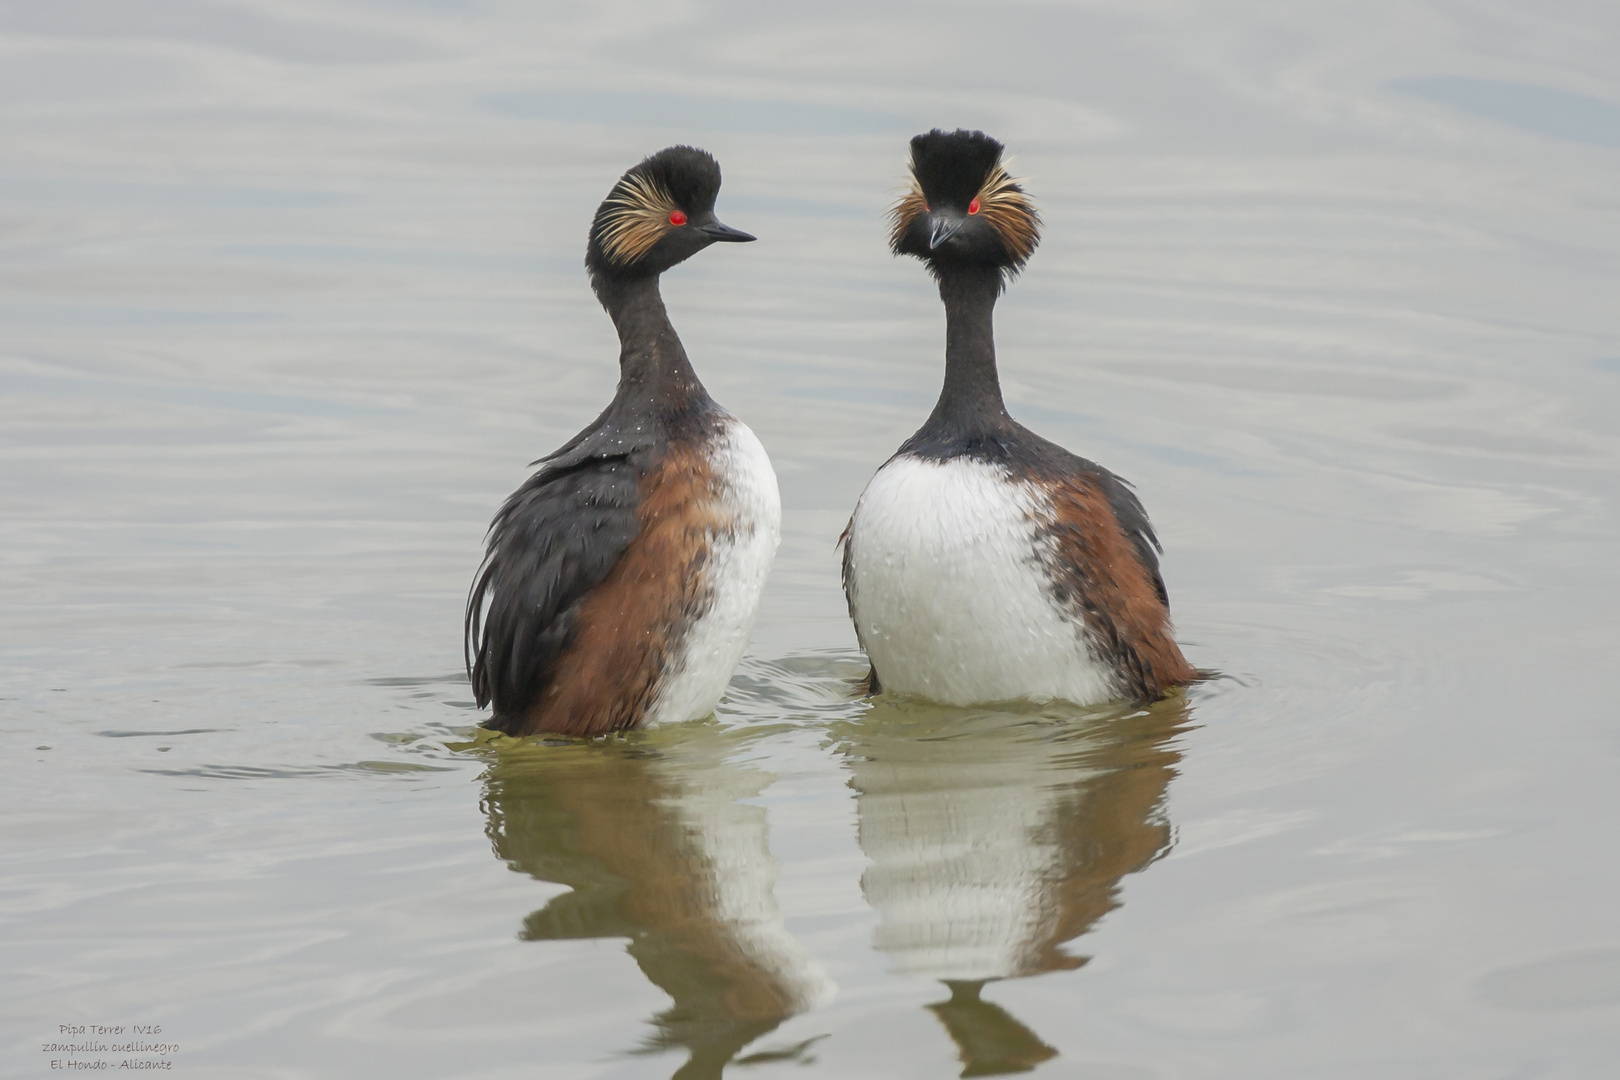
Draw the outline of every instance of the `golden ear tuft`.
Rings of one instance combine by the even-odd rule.
[[[980,213],[996,230],[1014,266],[1021,267],[1032,254],[1039,240],[1040,219],[1034,203],[998,161],[990,171],[979,191]]]
[[[620,266],[630,265],[642,258],[661,238],[670,225],[670,214],[679,209],[673,198],[661,184],[642,173],[630,173],[624,178],[605,202],[600,222],[599,238],[602,250],[611,262]]]
[[[903,239],[914,221],[921,215],[928,211],[927,201],[916,178],[912,176],[908,190],[889,211],[891,225],[890,240],[891,250],[898,252]]]

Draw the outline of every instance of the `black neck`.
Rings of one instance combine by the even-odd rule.
[[[945,269],[940,276],[940,292],[947,314],[946,369],[942,391],[934,410],[920,433],[971,435],[990,432],[1010,422],[1003,403],[996,365],[993,329],[993,309],[1001,287],[1000,273],[993,268],[959,267]]]
[[[644,404],[665,409],[681,407],[707,396],[691,365],[680,340],[671,323],[660,294],[658,275],[625,279],[612,279],[599,283],[598,296],[614,323],[621,342],[621,373],[616,398],[628,404]]]

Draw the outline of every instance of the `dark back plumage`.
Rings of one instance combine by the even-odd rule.
[[[606,578],[638,531],[638,484],[643,468],[632,458],[654,456],[650,446],[640,452],[592,456],[557,466],[548,462],[505,501],[490,527],[487,555],[470,593],[464,628],[468,668],[476,704],[496,709],[490,725],[503,730],[541,699],[575,633],[575,615],[582,598]]]

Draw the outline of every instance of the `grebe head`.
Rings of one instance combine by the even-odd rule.
[[[686,146],[672,146],[650,156],[623,174],[597,211],[591,227],[585,263],[597,290],[612,280],[656,276],[715,242],[747,242],[756,237],[720,223],[713,210],[721,182],[720,167],[706,151]]]
[[[924,260],[937,278],[954,267],[994,268],[1005,281],[1022,269],[1039,241],[1040,219],[1031,199],[1001,164],[1003,144],[981,132],[961,130],[947,132],[937,129],[911,139],[911,187],[891,211],[891,247],[894,253],[912,255]]]

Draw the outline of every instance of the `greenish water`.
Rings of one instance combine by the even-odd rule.
[[[1606,1075],[1620,1049],[1620,933],[1613,914],[1620,495],[1620,160],[1612,135],[1620,20],[1589,8],[1534,16],[1488,5],[1063,7],[597,8],[339,4],[0,5],[0,1075],[48,1076],[52,1062],[131,1056],[43,1049],[79,1025],[160,1025],[175,1075],[213,1078],[871,1076],[1583,1078]],[[1188,658],[1224,675],[1149,709],[943,710],[852,695],[863,665],[843,610],[834,542],[868,476],[928,413],[940,378],[944,318],[923,270],[886,254],[883,213],[902,178],[905,138],[933,124],[981,126],[1007,141],[1046,218],[1046,239],[996,315],[1005,394],[1015,417],[1134,481],[1166,544],[1165,575]],[[615,341],[579,266],[588,215],[626,165],[675,140],[706,146],[726,170],[719,211],[761,242],[709,251],[665,279],[670,312],[710,392],[760,434],[782,481],[785,536],[750,651],[714,719],[587,745],[480,736],[460,662],[460,610],[490,514],[532,462],[596,414],[613,389]]]

